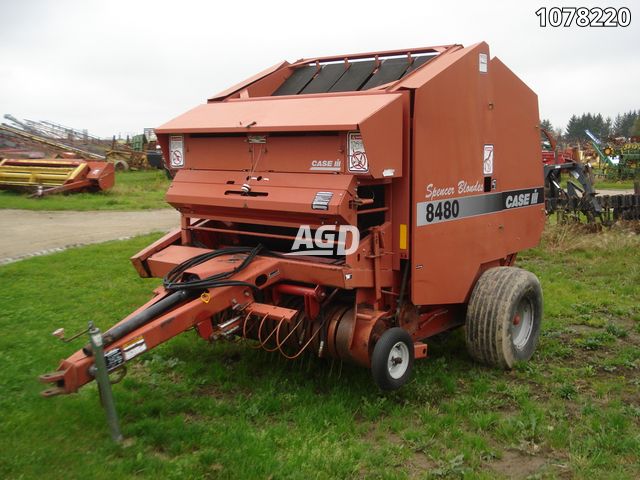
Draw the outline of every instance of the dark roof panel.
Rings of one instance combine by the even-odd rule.
[[[332,92],[358,91],[362,85],[366,82],[373,72],[375,65],[375,61],[372,60],[365,61],[351,62],[348,69],[333,86],[329,91]]]
[[[411,64],[408,57],[383,59],[376,71],[376,60],[370,60],[323,64],[320,69],[315,65],[308,65],[297,68],[272,95],[274,96],[367,90],[388,83],[396,81],[426,64],[438,55],[437,54],[414,56]]]
[[[324,65],[320,71],[306,87],[302,90],[301,94],[318,93],[325,93],[329,91],[334,84],[338,81],[345,71],[345,66],[342,62],[337,64],[330,64]]]
[[[316,66],[304,66],[306,67],[297,68],[273,94],[273,96],[288,95],[295,95],[300,93],[303,89],[311,80],[315,74],[316,70]]]
[[[413,62],[407,69],[403,75],[403,77],[427,63],[433,59],[436,58],[437,54],[431,55],[424,55],[415,57]]]
[[[367,82],[362,88],[362,90],[366,90],[372,88],[391,82],[395,81],[401,78],[409,66],[409,62],[407,58],[391,58],[383,61],[378,70]]]

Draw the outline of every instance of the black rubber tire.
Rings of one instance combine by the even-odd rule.
[[[114,161],[114,167],[115,171],[121,172],[130,170],[130,167],[127,161],[119,159]]]
[[[534,353],[538,340],[542,320],[543,306],[542,290],[538,279],[533,273],[514,267],[496,267],[485,271],[478,280],[471,295],[466,314],[465,339],[468,351],[475,360],[488,365],[509,369],[517,363],[529,360]],[[531,313],[531,331],[518,346],[512,337],[512,327],[521,302],[529,306]]]
[[[399,327],[395,327],[385,331],[375,345],[371,359],[371,370],[374,381],[381,390],[395,390],[401,387],[410,379],[414,361],[414,346],[413,341],[409,333],[405,330]],[[408,367],[402,376],[398,378],[393,378],[390,373],[387,365],[392,348],[399,342],[403,342],[406,346],[408,350]]]

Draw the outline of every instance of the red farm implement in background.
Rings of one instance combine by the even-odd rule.
[[[113,187],[115,179],[114,165],[105,161],[89,161],[81,159],[2,159],[0,163],[0,189],[13,190],[24,190],[33,192],[32,196],[42,196],[54,193],[88,191],[106,191]]]

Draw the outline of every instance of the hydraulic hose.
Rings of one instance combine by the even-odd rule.
[[[141,312],[135,315],[126,321],[113,327],[103,334],[103,343],[105,347],[116,341],[152,320],[154,318],[176,305],[196,296],[195,292],[186,290],[178,290],[168,295]],[[93,352],[90,344],[83,346],[83,351],[86,355],[91,356]]]
[[[208,289],[230,286],[250,287],[257,292],[261,291],[254,284],[229,278],[247,267],[263,248],[261,244],[254,247],[229,247],[205,253],[186,260],[172,269],[163,280],[164,287],[170,294],[124,322],[113,327],[103,334],[103,344],[107,346],[120,339],[177,305],[183,302],[196,297]],[[212,275],[203,279],[185,279],[184,274],[187,270],[221,255],[248,254],[238,266],[230,270]],[[92,355],[92,346],[88,344],[83,347],[83,351],[88,357]],[[270,251],[265,250],[265,253],[273,255]]]

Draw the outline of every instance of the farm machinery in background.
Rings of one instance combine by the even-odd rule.
[[[135,135],[124,140],[119,140],[113,139],[111,146],[105,153],[106,159],[114,164],[117,170],[127,170],[132,169],[136,170],[153,168],[158,169],[166,169],[162,153],[157,143],[157,138],[153,129],[145,128],[143,134]]]
[[[113,187],[115,180],[114,164],[108,162],[99,154],[63,143],[55,139],[42,136],[2,124],[0,128],[0,134],[10,137],[13,146],[8,150],[0,150],[0,155],[22,156],[28,158],[8,158],[0,159],[0,189],[5,190],[32,191],[32,196],[39,197],[54,193],[88,191],[106,191]],[[45,154],[32,150],[35,148],[44,149],[49,152],[55,152],[59,158],[43,158]]]
[[[544,137],[542,153],[542,157],[545,181],[545,207],[548,214],[557,214],[561,221],[571,220],[580,222],[584,219],[589,223],[599,222],[605,225],[609,225],[619,220],[640,220],[640,192],[636,191],[632,194],[603,195],[596,192],[593,169],[589,163],[583,163],[578,160],[579,156],[578,149],[560,150],[554,137],[547,130],[541,129],[541,133]],[[586,132],[592,140],[593,147],[603,161],[610,162],[611,167],[618,168],[600,147],[600,143],[590,132]],[[563,180],[562,174],[567,174],[567,180]]]
[[[592,146],[597,155],[600,166],[603,171],[604,178],[611,181],[636,180],[640,180],[640,143],[636,141],[629,141],[625,138],[615,139],[609,142],[605,145],[594,135],[589,130],[585,130]]]
[[[20,156],[20,149],[24,150],[29,158],[48,156],[54,156],[69,152],[74,153],[85,159],[105,160],[113,163],[116,170],[133,170],[153,168],[164,169],[164,163],[157,147],[157,140],[153,129],[144,129],[144,133],[123,139],[104,139],[89,135],[86,130],[79,130],[44,121],[20,120],[13,116],[8,114],[4,117],[14,125],[2,123],[0,127],[0,156]]]
[[[114,164],[103,161],[95,161],[73,158],[66,159],[0,159],[0,189],[31,191],[34,198],[55,193],[87,191],[107,191],[113,187],[115,180]]]
[[[64,192],[109,190],[113,185],[115,180],[114,170],[144,169],[153,168],[164,169],[164,162],[152,129],[145,129],[145,133],[124,141],[113,139],[102,139],[88,134],[88,132],[65,127],[51,122],[37,122],[30,120],[20,120],[8,114],[4,117],[14,124],[0,124],[0,189],[23,190],[33,191],[35,196]]]
[[[574,159],[575,155],[572,150],[563,151],[559,150],[555,138],[546,130],[541,128],[541,132],[546,139],[543,143],[542,157],[545,182],[545,207],[548,214],[557,212],[578,214],[583,213],[591,221],[595,221],[596,217],[601,215],[602,209],[597,199],[590,165],[586,163],[581,163]],[[566,181],[566,187],[562,185],[562,174],[568,174],[572,177]]]

